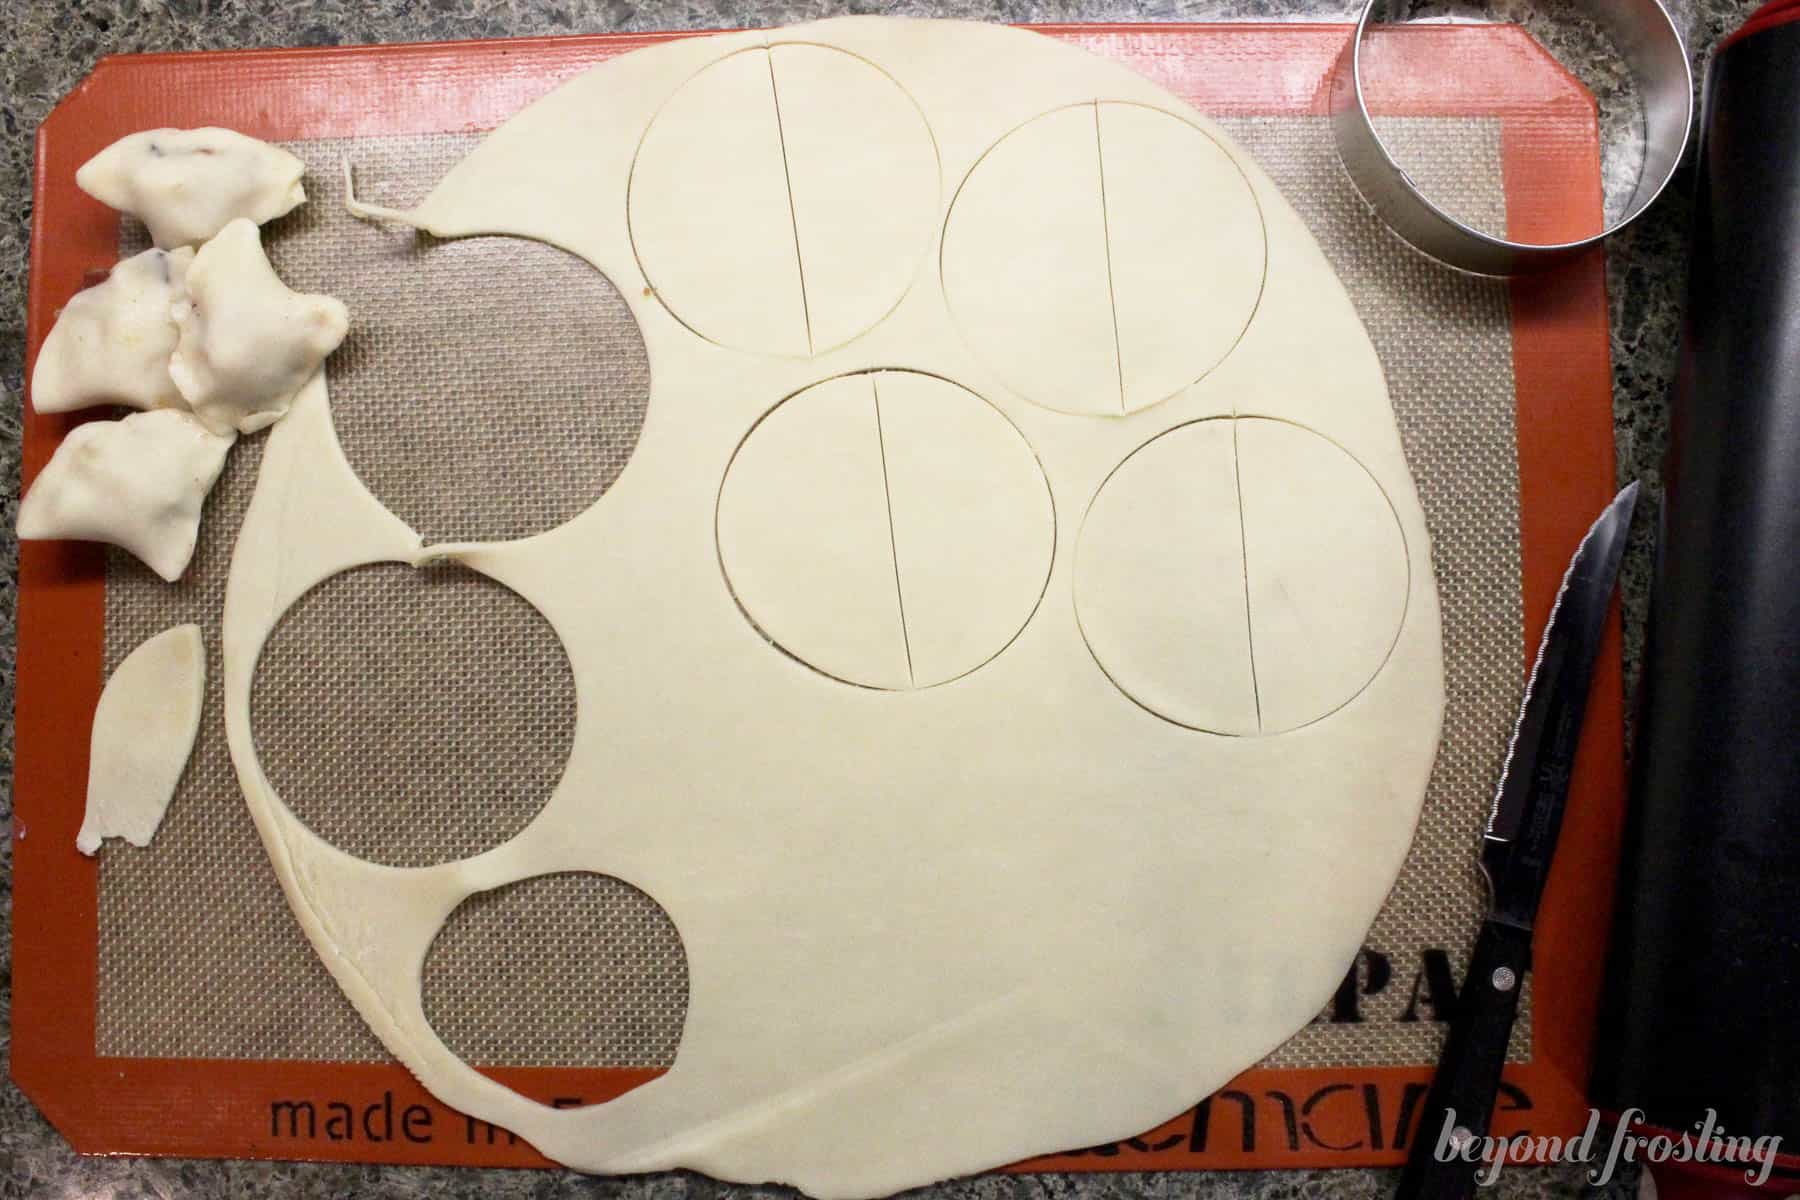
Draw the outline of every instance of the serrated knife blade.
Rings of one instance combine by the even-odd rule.
[[[1552,607],[1528,681],[1481,844],[1480,863],[1491,898],[1461,989],[1445,1046],[1397,1192],[1397,1200],[1467,1200],[1475,1194],[1480,1160],[1464,1152],[1487,1134],[1524,979],[1530,965],[1532,929],[1560,831],[1593,672],[1638,495],[1637,483],[1624,488],[1597,518],[1575,550]]]
[[[1570,561],[1544,631],[1511,739],[1482,841],[1480,864],[1491,891],[1490,917],[1531,928],[1559,834],[1593,670],[1638,495],[1637,482],[1622,490],[1590,527]]]

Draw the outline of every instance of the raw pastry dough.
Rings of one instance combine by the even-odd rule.
[[[187,296],[173,308],[181,336],[168,371],[197,418],[215,432],[251,433],[274,423],[286,413],[294,395],[344,339],[349,326],[346,307],[333,297],[295,293],[279,280],[263,251],[257,225],[242,217],[233,221],[198,251],[187,273]]]
[[[1234,735],[1254,734],[1260,730],[1258,690],[1253,677],[1233,421],[1217,418],[1179,427],[1136,451],[1106,480],[1084,518],[1075,560],[1075,603],[1084,636],[1098,663],[1125,694],[1154,713],[1195,729]]]
[[[70,431],[20,502],[17,529],[21,539],[70,539],[108,542],[129,550],[170,583],[179,578],[192,556],[205,498],[221,471],[236,434],[215,435],[186,411],[162,410],[131,414],[119,421],[90,421]]]
[[[1320,719],[1354,698],[1383,665],[1403,624],[1410,586],[1406,541],[1387,495],[1363,467],[1324,437],[1286,421],[1248,418],[1203,421],[1173,429],[1126,460],[1100,491],[1083,523],[1075,568],[1075,603],[1084,634],[1098,661],[1123,691],[1152,712],[1193,728],[1237,735],[1282,733]]]
[[[225,128],[204,128],[189,130],[166,128],[137,132],[111,144],[77,170],[77,186],[107,205],[142,219],[158,248],[197,245],[213,237],[234,219],[247,218],[259,225],[287,213],[306,199],[301,181],[305,165],[289,152]]]
[[[185,247],[170,251],[151,249],[118,263],[105,281],[78,293],[63,308],[41,346],[33,370],[30,395],[35,410],[46,413],[64,412],[102,404],[115,404],[142,410],[185,406],[168,372],[179,333],[170,308],[184,293],[186,272],[194,253]]]
[[[940,207],[936,147],[917,106],[897,83],[867,60],[823,44],[791,43],[744,49],[700,70],[654,116],[630,169],[629,216],[634,248],[643,270],[669,309],[703,337],[755,352],[806,356],[833,349],[867,330],[895,306],[917,274]],[[717,288],[717,270],[726,262],[741,286]]]
[[[736,597],[752,621],[777,645],[828,675],[873,688],[933,687],[966,674],[1001,652],[1026,623],[1043,593],[1053,556],[1055,522],[1047,485],[1026,441],[990,404],[945,380],[912,372],[885,371],[839,377],[794,396],[764,418],[733,459],[719,499],[719,560]]]
[[[562,86],[493,133],[410,214],[356,206],[448,236],[509,232],[567,248],[606,272],[634,308],[653,364],[650,409],[632,461],[600,501],[561,527],[518,542],[426,547],[354,478],[333,435],[325,383],[315,376],[271,435],[232,566],[223,627],[229,745],[249,806],[300,924],[373,1031],[443,1102],[519,1133],[553,1159],[592,1172],[693,1168],[731,1181],[785,1180],[823,1197],[870,1197],[1037,1154],[1132,1136],[1191,1106],[1314,1018],[1342,979],[1405,856],[1434,754],[1443,705],[1440,630],[1427,533],[1374,352],[1329,264],[1267,178],[1200,115],[1129,71],[1030,33],[992,26],[850,17],[789,30],[680,40],[617,58]],[[466,860],[405,872],[357,860],[318,838],[286,808],[259,767],[248,702],[259,649],[282,613],[309,587],[356,564],[452,557],[503,582],[543,611],[569,651],[578,693],[577,733],[564,776],[538,817],[510,842]],[[1284,725],[1345,702],[1291,732],[1226,737],[1153,713],[1109,678],[1077,619],[1089,512],[1111,476],[1197,422],[1228,432],[1255,419],[1283,422],[1352,461],[1300,499],[1351,486],[1346,522],[1245,489],[1246,531],[1286,547],[1344,537],[1331,577],[1272,559],[1282,584],[1309,589],[1271,633]],[[452,1055],[425,1019],[418,969],[444,920],[470,895],[559,870],[607,873],[643,890],[674,920],[690,965],[686,1028],[671,1070],[609,1104],[556,1111],[511,1092]],[[939,196],[920,270],[884,317],[837,348],[794,329],[793,235],[735,243],[732,220],[783,216],[768,123],[706,95],[805,44],[864,62],[913,101],[937,153],[895,171],[905,196]],[[1211,704],[1255,731],[1238,520],[1237,447],[1276,455],[1268,487],[1335,460],[1227,435],[1189,469],[1197,500],[1221,511],[1219,531],[1165,478],[1166,504],[1135,506],[1136,538],[1178,564],[1116,583],[1145,589],[1193,583],[1195,552],[1217,557],[1219,645],[1244,655]],[[975,274],[957,233],[995,145],[1119,106],[1122,152],[1037,179],[1054,194],[1018,219],[1043,237]],[[1083,289],[1105,285],[1101,177],[1142,225],[1119,237],[1168,238],[1166,264],[1132,258],[1116,342],[1106,297],[1079,291],[1054,265],[1073,262]],[[993,347],[1024,346],[993,305],[1047,288],[1030,381],[1004,372]],[[673,227],[651,236],[642,188],[672,181],[702,252],[678,259]],[[1340,604],[1322,639],[1368,621],[1315,688],[1306,622]],[[1038,473],[1052,512],[981,499]],[[917,462],[888,458],[892,505],[882,494],[876,431],[926,449]],[[1005,596],[1041,566],[1051,556],[1036,608],[1020,613]],[[939,631],[912,647],[912,683],[894,634],[919,620]],[[864,197],[859,180],[837,177],[808,203]],[[1165,145],[1189,194],[1159,199]],[[677,113],[694,151],[652,144]],[[744,130],[744,146],[698,140],[719,121]],[[1388,502],[1387,526],[1370,522],[1360,487]],[[892,261],[850,238],[858,263]],[[787,484],[784,463],[822,488]],[[871,319],[858,300],[841,328]]]
[[[85,815],[75,844],[83,854],[94,855],[104,838],[121,837],[137,847],[147,846],[161,824],[190,755],[199,725],[204,691],[205,650],[199,625],[176,626],[147,640],[118,664],[102,691],[93,724]]]
[[[1261,212],[1243,173],[1217,139],[1187,118],[1143,103],[1102,101],[1057,108],[1007,134],[983,155],[961,186],[947,216],[942,249],[943,285],[950,310],[974,352],[1024,397],[1065,412],[1116,416],[1158,404],[1203,376],[1227,355],[1253,314],[1264,281],[1265,237]],[[1206,218],[1195,219],[1196,197],[1205,198]]]

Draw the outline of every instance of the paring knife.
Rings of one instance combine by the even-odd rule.
[[[1636,482],[1622,490],[1590,528],[1571,559],[1540,644],[1481,845],[1480,866],[1488,884],[1489,904],[1456,1005],[1446,1042],[1397,1193],[1397,1200],[1466,1200],[1474,1195],[1480,1162],[1470,1163],[1459,1154],[1439,1162],[1440,1142],[1450,1150],[1487,1135],[1524,977],[1530,963],[1533,925],[1559,834],[1594,665],[1638,493]]]

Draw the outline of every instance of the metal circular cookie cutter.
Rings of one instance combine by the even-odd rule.
[[[1575,241],[1547,244],[1519,242],[1487,234],[1455,218],[1426,197],[1384,145],[1372,122],[1361,76],[1361,57],[1369,28],[1388,14],[1389,0],[1367,0],[1353,32],[1335,66],[1331,89],[1332,123],[1340,156],[1357,189],[1394,231],[1419,250],[1456,269],[1483,275],[1513,275],[1548,269],[1597,244],[1635,220],[1659,197],[1680,163],[1687,141],[1694,108],[1692,75],[1683,39],[1660,0],[1593,0],[1586,8],[1612,39],[1635,78],[1645,111],[1645,156],[1634,192],[1620,217],[1597,234]]]

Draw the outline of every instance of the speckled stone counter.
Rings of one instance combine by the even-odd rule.
[[[711,6],[692,0],[314,0],[175,0],[163,5],[128,0],[9,0],[0,15],[0,345],[0,548],[8,576],[0,597],[0,678],[6,723],[0,754],[6,785],[0,799],[10,831],[17,503],[33,138],[44,115],[103,55],[125,52],[458,39],[518,35],[778,25],[854,11],[1021,22],[1348,19],[1355,6],[1343,0],[916,0],[890,7],[825,0],[726,0]],[[601,1181],[567,1173],[78,1158],[16,1087],[0,1082],[0,1197],[494,1197],[509,1200],[608,1195],[640,1200],[699,1200],[720,1194],[787,1194],[778,1189],[733,1188],[687,1174]],[[1685,174],[1647,218],[1613,241],[1609,251],[1615,418],[1621,479],[1643,478],[1655,492],[1666,439],[1666,393],[1673,371],[1689,209]],[[960,1200],[1226,1198],[1373,1198],[1391,1193],[1394,1172],[1342,1171],[1184,1175],[995,1176],[929,1189],[931,1194]],[[1526,23],[1599,95],[1609,137],[1630,138],[1631,89],[1588,32],[1526,11],[1517,0],[1506,0],[1492,11]],[[1636,1179],[1623,1177],[1600,1193],[1584,1186],[1579,1168],[1508,1171],[1491,1194],[1500,1197],[1632,1195]],[[1696,67],[1754,6],[1754,0],[1688,0],[1682,13]],[[1628,685],[1635,676],[1648,569],[1648,523],[1641,519],[1625,579]],[[6,948],[11,932],[10,833],[0,847]],[[10,954],[0,984],[0,1006],[10,1004]],[[1609,192],[1618,191],[1619,171],[1609,162]]]

